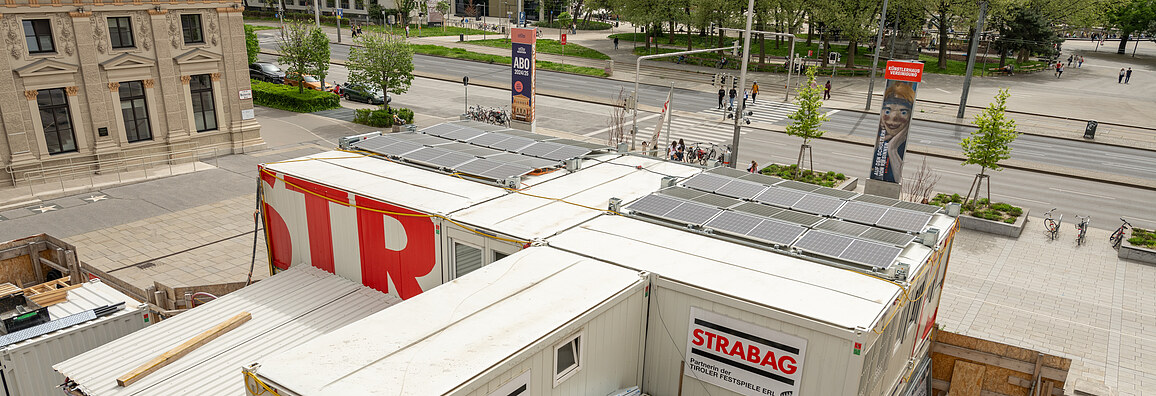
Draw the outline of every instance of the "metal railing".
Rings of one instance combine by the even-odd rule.
[[[30,195],[36,195],[35,187],[58,183],[62,192],[67,190],[66,181],[88,179],[87,187],[95,187],[100,176],[116,175],[116,184],[124,183],[126,179],[133,180],[143,180],[175,174],[173,167],[184,164],[191,164],[193,172],[197,170],[197,164],[204,159],[213,159],[215,168],[217,159],[225,148],[215,145],[208,147],[201,147],[198,143],[189,142],[160,148],[155,147],[129,150],[108,154],[111,158],[99,158],[80,161],[70,158],[63,164],[45,167],[42,162],[36,169],[26,170],[17,170],[8,165],[6,169],[15,187],[27,184]],[[139,172],[140,178],[133,177]],[[167,168],[167,175],[162,171]]]

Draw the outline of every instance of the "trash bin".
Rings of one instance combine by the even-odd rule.
[[[1095,134],[1098,126],[1098,122],[1090,119],[1087,123],[1086,128],[1084,134],[1084,139],[1094,139]]]
[[[464,42],[464,34],[459,34],[459,40],[460,42]]]

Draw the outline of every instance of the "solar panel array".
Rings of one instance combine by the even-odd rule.
[[[562,161],[586,155],[595,150],[609,150],[607,146],[556,138],[524,131],[473,122],[464,121],[451,123],[441,124],[421,130],[420,133],[498,150],[554,161]]]
[[[873,268],[886,268],[892,265],[905,247],[915,240],[913,233],[921,232],[940,208],[791,181],[724,168],[714,168],[686,179],[678,186],[662,189],[627,206],[633,213],[669,221],[675,225],[762,242],[781,248],[791,247],[805,254],[831,258]]]

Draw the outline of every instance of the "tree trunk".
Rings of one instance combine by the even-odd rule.
[[[1006,66],[1007,54],[1006,50],[1001,50],[1000,53],[999,68],[1002,68]]]
[[[687,19],[687,23],[686,27],[687,31],[687,50],[689,51],[693,49],[693,41],[691,21],[690,10],[689,8],[685,8],[684,11],[686,15]]]
[[[674,44],[674,41],[676,29],[676,23],[673,19],[669,21],[670,26],[670,30],[669,35],[668,44]]]
[[[1130,31],[1122,32],[1120,38],[1120,42],[1117,51],[1118,54],[1126,54],[1126,47],[1128,42],[1128,38],[1132,32]]]
[[[808,47],[812,46],[814,33],[814,28],[811,14],[809,13],[807,14],[808,26],[808,37],[806,42],[806,46]]]
[[[855,59],[857,52],[857,40],[851,39],[849,42],[847,50],[847,58],[845,66],[849,69],[855,67]]]
[[[947,70],[947,51],[948,33],[946,27],[946,10],[941,8],[938,15],[939,23],[939,41],[938,68],[941,70]]]
[[[824,48],[830,51],[831,46],[830,41],[830,35],[829,30],[825,29],[822,35],[822,37]],[[826,65],[828,60],[824,60],[824,65]]]

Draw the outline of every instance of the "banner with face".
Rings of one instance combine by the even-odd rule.
[[[906,81],[887,80],[874,151],[870,179],[896,183],[901,182],[907,140],[918,83]]]

